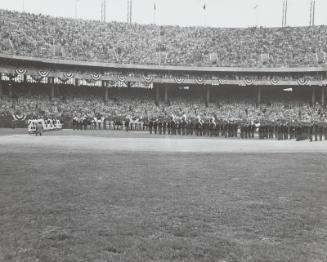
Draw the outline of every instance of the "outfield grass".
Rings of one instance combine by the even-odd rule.
[[[230,154],[217,153],[213,154],[134,152],[67,152],[67,148],[62,148],[61,152],[41,147],[30,152],[28,148],[17,145],[4,146],[0,150],[0,261],[42,261],[195,261],[226,261],[267,262],[272,261],[327,262],[327,154]]]

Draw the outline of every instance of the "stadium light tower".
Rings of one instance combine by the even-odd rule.
[[[154,0],[153,3],[153,24],[156,24],[156,13],[157,7],[156,0]]]
[[[127,23],[131,24],[132,22],[132,0],[127,0]]]
[[[202,4],[203,14],[204,23],[204,27],[208,26],[207,25],[207,2],[208,1],[204,0]]]
[[[287,23],[287,12],[288,4],[288,0],[283,0],[283,5],[282,20],[282,27],[286,27]]]
[[[101,0],[101,20],[102,22],[106,22],[106,0]]]
[[[308,25],[312,26],[315,25],[315,21],[316,5],[316,0],[311,0],[310,5],[310,24]]]
[[[78,15],[78,4],[79,0],[75,0],[75,19],[77,19]]]

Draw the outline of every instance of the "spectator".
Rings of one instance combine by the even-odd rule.
[[[85,61],[95,61],[112,63],[181,65],[196,66],[254,67],[274,67],[315,66],[326,64],[327,44],[327,26],[272,28],[257,27],[241,29],[165,26],[129,24],[114,22],[110,23],[62,18],[0,10],[0,53],[34,57],[55,58]]]

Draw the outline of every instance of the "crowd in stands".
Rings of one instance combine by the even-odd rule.
[[[112,129],[127,130],[131,129],[146,130],[155,134],[208,136],[239,137],[244,139],[257,137],[261,139],[298,139],[296,140],[327,138],[327,110],[318,104],[312,106],[302,103],[280,103],[264,104],[257,106],[249,101],[221,101],[217,103],[210,103],[207,107],[202,101],[195,99],[191,100],[175,99],[166,104],[157,105],[149,98],[123,96],[105,102],[97,97],[82,97],[56,98],[52,100],[45,96],[21,96],[15,99],[4,97],[0,100],[0,119],[13,116],[20,117],[27,121],[33,119],[54,119],[59,120],[63,123],[69,123],[73,129]]]
[[[297,103],[294,101],[285,103],[277,102],[257,106],[252,102],[245,99],[239,101],[227,100],[223,100],[207,105],[201,100],[196,98],[177,98],[170,100],[168,105],[163,103],[156,105],[152,97],[140,97],[129,96],[125,94],[119,97],[113,97],[106,102],[101,97],[60,97],[49,100],[48,96],[35,95],[29,96],[20,96],[14,99],[6,97],[0,98],[0,117],[15,115],[24,115],[28,119],[32,119],[40,117],[45,118],[68,119],[72,120],[74,117],[81,118],[85,117],[90,118],[103,118],[111,120],[116,119],[123,120],[127,118],[134,119],[138,119],[144,122],[159,119],[163,120],[178,119],[214,119],[217,121],[225,121],[270,122],[290,122],[299,121],[305,123],[309,123],[319,121],[325,121],[327,114],[326,109],[318,104],[312,106],[302,102]]]
[[[0,53],[4,54],[37,57],[66,59],[84,61],[95,61],[113,63],[181,65],[196,66],[259,67],[277,67],[316,66],[327,63],[327,26],[271,28],[257,27],[240,29],[234,28],[186,27],[130,24],[115,22],[107,23],[103,22],[50,17],[48,16],[0,10]]]

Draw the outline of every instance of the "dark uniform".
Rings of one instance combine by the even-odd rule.
[[[169,135],[173,135],[173,129],[172,131],[173,127],[173,120],[172,119],[168,119],[167,122],[167,134]]]
[[[152,119],[151,118],[148,124],[150,134],[152,134],[153,130],[153,128],[154,124]]]
[[[158,122],[158,131],[160,135],[162,135],[162,131],[163,127],[162,119],[159,119]]]
[[[324,124],[323,122],[319,122],[317,125],[318,131],[319,139],[321,142],[323,137],[324,131]]]
[[[130,125],[130,121],[129,118],[126,118],[125,121],[125,127],[127,133],[129,130]]]
[[[176,124],[175,120],[171,120],[170,125],[171,129],[171,133],[172,135],[176,135]]]
[[[167,121],[164,119],[162,122],[162,127],[163,135],[165,135],[167,130]]]
[[[213,119],[210,121],[209,128],[209,133],[210,137],[217,135],[215,133],[216,128],[216,124]]]
[[[311,122],[308,129],[310,130],[308,130],[309,132],[309,139],[311,143],[313,140],[314,126],[313,122],[312,124]]]
[[[37,123],[36,126],[36,137],[38,135],[42,136],[43,130],[43,125],[41,123]]]
[[[158,126],[158,120],[155,120],[153,123],[153,125],[154,133],[157,134]]]

